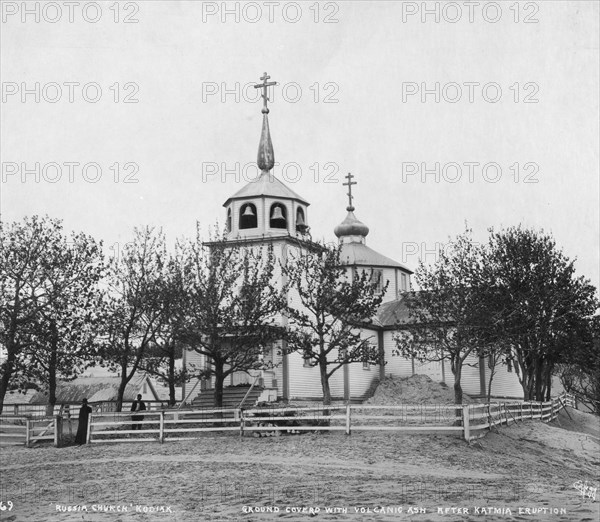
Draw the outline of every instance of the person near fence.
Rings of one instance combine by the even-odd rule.
[[[78,427],[75,439],[75,443],[81,445],[86,443],[88,427],[89,416],[93,409],[89,406],[86,397],[82,401],[82,405],[79,411],[78,423]]]
[[[138,412],[146,410],[146,405],[142,399],[142,395],[138,394],[136,400],[132,402],[131,411],[134,412]],[[141,430],[142,428],[143,415],[133,415],[131,416],[133,422],[132,426],[132,430]]]

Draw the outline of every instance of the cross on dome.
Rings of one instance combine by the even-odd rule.
[[[264,102],[262,112],[264,114],[268,114],[269,110],[267,106],[267,102],[269,101],[267,90],[268,87],[277,85],[277,82],[267,82],[271,77],[265,72],[263,76],[259,79],[263,81],[263,84],[258,84],[254,85],[254,88],[259,89],[263,89],[262,97]]]
[[[351,180],[355,177],[350,173],[348,173],[345,177],[348,181],[347,183],[343,183],[343,186],[348,186],[348,194],[347,192],[349,203],[347,209],[349,211],[353,211],[354,209],[352,202],[353,202],[352,190],[352,186],[357,184],[358,183]]]

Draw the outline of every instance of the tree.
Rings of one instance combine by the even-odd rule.
[[[586,332],[580,337],[581,342],[571,347],[564,362],[559,365],[558,372],[562,385],[566,391],[575,395],[577,399],[598,415],[600,415],[600,316],[596,315],[587,324]]]
[[[159,231],[148,227],[134,230],[134,240],[123,247],[121,256],[113,260],[109,277],[109,289],[105,303],[105,318],[106,324],[102,354],[104,365],[119,373],[120,381],[118,390],[116,410],[121,411],[126,387],[140,367],[141,362],[152,344],[164,321],[168,308],[162,297],[165,278],[166,250],[164,235]]]
[[[9,387],[28,383],[39,373],[40,367],[30,358],[34,348],[41,340],[41,327],[45,320],[56,316],[57,311],[63,309],[69,300],[65,296],[73,296],[80,287],[80,276],[88,270],[88,275],[93,275],[94,271],[86,266],[86,256],[70,258],[63,253],[65,245],[61,221],[47,217],[32,216],[8,225],[0,222],[0,345],[7,355],[0,367],[0,413],[2,408],[5,395]],[[82,249],[93,256],[94,248],[90,242]]]
[[[181,258],[176,255],[169,258],[158,298],[164,311],[163,319],[160,323],[153,340],[140,364],[141,370],[155,376],[168,385],[169,389],[169,403],[172,407],[176,402],[175,387],[187,380],[187,375],[184,369],[176,369],[176,361],[182,358],[183,350],[183,318],[185,302],[185,289],[183,285]]]
[[[519,227],[512,227],[498,232],[491,230],[484,263],[484,279],[493,299],[495,335],[504,339],[504,346],[514,354],[514,359],[520,370],[518,374],[524,393],[524,400],[548,400],[551,392],[551,377],[559,363],[569,359],[569,354],[585,341],[588,321],[598,308],[596,289],[585,279],[575,275],[574,261],[570,260],[558,249],[554,240],[550,235]]]
[[[65,236],[52,243],[52,251],[45,251],[58,269],[47,272],[47,292],[51,297],[50,304],[41,310],[33,328],[35,344],[27,349],[29,362],[32,366],[32,373],[38,383],[44,385],[48,393],[48,408],[50,415],[56,402],[56,388],[58,379],[68,380],[74,378],[92,364],[97,353],[97,333],[99,329],[101,316],[98,312],[102,299],[102,293],[98,285],[104,273],[101,246],[90,236],[83,234],[73,234],[69,242]]]
[[[244,248],[223,238],[204,244],[197,235],[196,241],[189,241],[183,245],[185,302],[184,313],[184,341],[209,362],[205,368],[199,369],[198,378],[215,378],[214,397],[215,407],[222,407],[224,381],[231,373],[263,369],[267,364],[262,358],[271,343],[281,338],[283,334],[282,330],[277,324],[277,313],[283,308],[283,298],[280,290],[273,285],[275,262],[273,248],[261,249]]]
[[[472,240],[472,232],[468,229],[440,251],[434,266],[427,266],[421,261],[415,273],[417,283],[421,290],[405,294],[406,305],[409,311],[409,322],[398,325],[398,332],[395,338],[396,344],[395,355],[414,357],[421,361],[449,361],[454,380],[455,404],[462,404],[463,396],[461,381],[463,367],[469,356],[479,357],[491,351],[495,343],[486,327],[489,321],[488,295],[482,275],[483,248]]]
[[[287,290],[292,290],[298,301],[290,299],[286,308],[288,320],[287,352],[300,352],[309,365],[319,367],[324,405],[332,404],[329,380],[335,372],[346,365],[356,362],[366,362],[370,364],[383,364],[382,356],[378,348],[367,338],[362,338],[359,328],[369,324],[381,303],[387,287],[387,281],[381,289],[379,281],[373,280],[371,272],[367,270],[353,270],[341,264],[340,247],[330,247],[317,244],[315,248],[299,250],[299,255],[290,258],[281,268],[288,281]]]

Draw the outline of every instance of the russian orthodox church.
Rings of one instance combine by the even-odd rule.
[[[361,336],[368,339],[384,353],[386,365],[375,365],[359,362],[346,365],[330,377],[331,392],[333,400],[361,400],[380,381],[387,377],[406,377],[417,374],[424,374],[436,381],[453,385],[453,376],[447,363],[420,363],[414,359],[393,355],[395,347],[394,335],[398,321],[408,320],[408,312],[402,294],[412,289],[411,277],[413,273],[408,267],[370,248],[366,241],[370,228],[358,220],[354,212],[352,189],[354,176],[348,173],[347,182],[349,203],[346,209],[347,215],[333,231],[340,244],[342,260],[350,270],[366,270],[383,286],[388,282],[382,304],[368,327],[361,327]],[[276,83],[266,83],[269,78],[265,72],[262,83],[255,87],[263,89],[263,120],[257,162],[261,173],[258,179],[249,183],[227,199],[223,205],[225,209],[228,241],[250,247],[271,245],[277,258],[283,261],[300,253],[300,249],[311,244],[308,207],[310,203],[271,174],[275,161],[268,120],[267,87]],[[273,369],[233,373],[225,385],[234,386],[258,382],[263,392],[260,400],[286,399],[291,400],[322,399],[322,389],[318,367],[310,367],[300,353],[282,354],[282,341],[271,346],[271,353],[265,355],[267,361],[273,363]],[[464,393],[474,396],[486,396],[490,370],[485,360],[472,357],[464,366],[461,380]],[[503,365],[496,369],[492,383],[492,396],[522,398],[522,390],[517,376],[511,367]],[[212,382],[193,382],[187,386],[197,390],[186,398],[187,403],[201,391],[212,397]],[[186,355],[186,366],[200,368],[206,364],[201,355],[190,350]],[[286,318],[282,316],[280,320],[284,326]]]

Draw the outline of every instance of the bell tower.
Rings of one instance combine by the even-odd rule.
[[[276,82],[269,82],[270,77],[265,72],[261,78],[262,82],[254,87],[262,90],[263,106],[262,110],[263,118],[257,158],[257,164],[261,173],[257,179],[249,183],[223,203],[226,210],[227,238],[233,240],[266,237],[283,237],[290,236],[308,240],[307,210],[309,203],[276,178],[271,172],[275,163],[273,147],[269,128],[268,87],[276,85]]]

